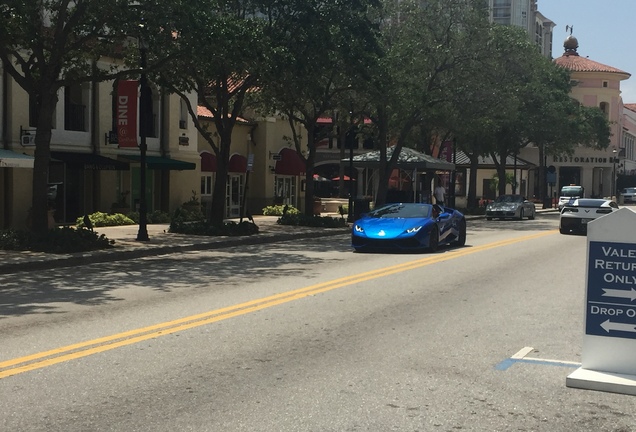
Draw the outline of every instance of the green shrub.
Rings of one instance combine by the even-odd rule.
[[[277,221],[278,224],[283,225],[301,226],[318,227],[331,228],[346,227],[347,223],[345,219],[341,217],[319,216],[306,216],[305,214],[299,213],[293,214],[287,213],[280,217]]]
[[[195,221],[184,221],[183,219],[173,218],[168,232],[191,235],[212,236],[246,236],[256,234],[259,232],[258,226],[251,222],[245,221],[238,223],[232,221],[223,223],[223,226],[214,226],[203,220]]]
[[[147,216],[147,224],[159,224],[170,223],[171,219],[170,215],[166,212],[159,210],[155,210],[148,213]],[[130,212],[127,216],[131,219],[137,224],[139,223],[139,212]]]
[[[268,216],[282,216],[285,212],[289,214],[298,214],[299,210],[292,206],[286,205],[276,205],[272,206],[268,206],[262,209],[263,215]]]
[[[209,223],[205,220],[201,211],[197,210],[191,211],[179,206],[173,214],[170,225],[169,232],[174,233],[208,236],[237,236],[250,235],[258,233],[258,228],[254,223],[245,221],[238,224],[234,222],[226,222],[221,226],[216,226]]]
[[[204,221],[205,217],[200,209],[189,210],[183,207],[178,207],[173,213],[170,222],[171,224],[176,221],[177,223],[182,222],[187,222]]]
[[[88,215],[93,227],[121,226],[122,225],[132,225],[136,223],[132,219],[125,215],[120,213],[110,214],[100,212],[96,212]],[[78,217],[76,221],[76,226],[80,228],[86,228],[84,221],[84,217]]]
[[[63,227],[49,230],[45,233],[41,234],[25,230],[6,230],[0,231],[0,249],[7,250],[26,250],[51,253],[64,253],[83,252],[108,248],[112,247],[114,241],[110,240],[103,235],[99,235],[95,232],[87,229],[81,228]]]

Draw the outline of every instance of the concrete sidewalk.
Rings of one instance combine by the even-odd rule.
[[[329,228],[287,226],[277,224],[278,216],[254,216],[254,221],[259,228],[259,233],[251,236],[199,236],[168,233],[169,224],[153,224],[146,226],[150,241],[137,241],[138,225],[94,228],[96,232],[116,242],[113,248],[94,251],[68,254],[53,254],[36,252],[10,251],[0,250],[0,274],[5,274],[36,270],[40,270],[122,260],[188,251],[217,249],[243,245],[251,245],[310,238],[349,234],[351,228]],[[538,209],[537,213],[557,212],[557,209]],[[467,220],[483,219],[483,216],[466,216]],[[329,215],[335,217],[340,215]]]
[[[150,241],[136,241],[138,225],[95,228],[95,232],[115,241],[114,247],[95,251],[66,254],[54,254],[24,251],[0,251],[0,274],[65,267],[138,258],[186,251],[215,249],[241,245],[250,245],[292,240],[302,238],[313,238],[350,233],[350,228],[322,228],[283,226],[276,223],[278,216],[254,216],[254,221],[259,228],[259,233],[251,236],[199,236],[168,233],[169,224],[151,224],[147,226]]]

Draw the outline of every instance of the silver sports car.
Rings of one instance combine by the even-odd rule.
[[[522,220],[525,216],[529,219],[534,219],[536,215],[536,211],[535,204],[527,200],[522,195],[510,194],[499,196],[495,201],[487,205],[486,212],[486,219],[491,220],[494,218],[506,219],[504,218],[511,218]]]

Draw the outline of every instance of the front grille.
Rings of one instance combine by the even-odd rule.
[[[352,246],[356,247],[374,249],[413,249],[422,248],[423,246],[416,238],[396,239],[371,239],[352,236]]]
[[[514,211],[510,211],[494,210],[495,211],[490,211],[489,210],[488,215],[495,216],[514,216],[515,214],[515,212]]]

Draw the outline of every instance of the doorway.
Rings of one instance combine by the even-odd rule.
[[[581,185],[581,167],[559,167],[559,180],[558,191],[564,186],[571,185]]]
[[[274,181],[275,183],[274,194],[275,192],[275,202],[284,205],[289,205],[297,208],[296,191],[296,177],[292,176],[276,176]]]
[[[244,174],[229,174],[228,179],[226,193],[226,217],[231,218],[240,217],[241,204],[242,200],[244,180]]]

